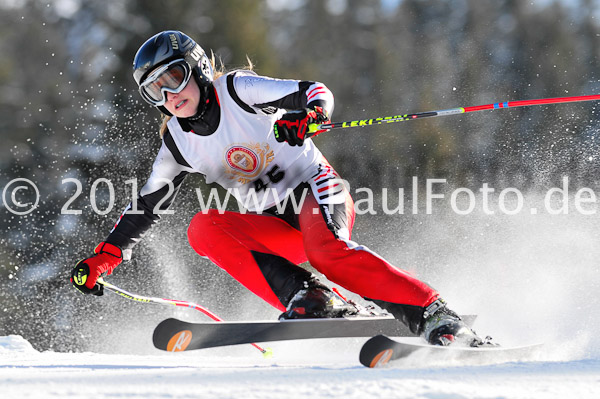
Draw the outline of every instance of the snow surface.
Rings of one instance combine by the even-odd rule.
[[[527,361],[522,360],[497,364],[475,364],[455,363],[447,360],[440,364],[430,363],[425,368],[423,359],[410,359],[406,362],[382,369],[367,369],[358,364],[357,353],[363,339],[315,340],[268,344],[276,353],[272,359],[264,359],[260,353],[249,345],[175,354],[158,352],[154,355],[126,355],[112,354],[37,352],[23,337],[13,335],[0,338],[0,385],[2,398],[204,398],[284,398],[288,399],[303,398],[428,398],[432,399],[467,398],[600,398],[600,359],[584,359],[567,361],[543,360],[552,354],[544,351],[537,360]]]
[[[72,349],[91,351],[80,353],[37,352],[24,338],[16,336],[0,337],[0,399],[25,398],[231,398],[241,399],[352,398],[417,398],[438,399],[461,398],[600,398],[600,342],[597,337],[600,326],[600,273],[597,218],[573,215],[547,216],[536,214],[516,217],[486,216],[422,218],[418,229],[391,228],[380,218],[382,235],[374,228],[359,241],[383,251],[382,256],[408,265],[440,291],[452,309],[462,314],[478,314],[475,330],[506,346],[542,342],[546,345],[538,358],[481,364],[448,360],[435,362],[416,356],[386,369],[366,369],[358,363],[358,352],[365,339],[313,340],[265,344],[273,349],[274,357],[266,360],[250,345],[171,354],[154,349],[151,342],[152,328],[165,316],[147,305],[132,302],[115,295],[89,299],[89,308],[111,309],[72,326],[71,334],[80,334],[87,347]],[[237,314],[217,313],[228,320],[267,318],[265,307],[259,309],[259,299],[237,296],[234,301]],[[165,279],[179,298],[204,301],[200,295],[184,291],[186,278],[172,263]],[[169,317],[198,322],[196,311],[180,308],[169,310]],[[143,314],[133,317],[122,310],[138,307]],[[157,264],[168,264],[171,254],[161,259],[157,250]],[[64,315],[76,318],[81,312],[65,309]],[[382,237],[389,237],[390,242],[373,243]],[[126,289],[132,285],[124,278],[122,286]],[[119,328],[126,319],[128,328]],[[402,236],[402,243],[391,242]],[[69,318],[57,321],[69,324]],[[37,345],[34,335],[30,343]]]

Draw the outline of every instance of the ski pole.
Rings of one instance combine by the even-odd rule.
[[[517,107],[523,107],[527,106],[589,101],[595,101],[600,100],[600,95],[585,95],[583,96],[577,96],[526,100],[510,101],[474,106],[454,108],[443,110],[431,111],[416,113],[359,120],[342,122],[333,122],[321,124],[310,124],[308,134],[312,135],[319,130],[326,130],[342,128],[358,127],[398,122],[431,117],[461,114],[471,112]]]
[[[107,282],[101,278],[96,281],[106,289],[127,299],[144,303],[153,303],[170,306],[168,305],[187,307],[197,310],[214,320],[220,322],[225,321],[201,305],[191,302],[179,300],[166,299],[155,297],[147,297],[131,293],[112,284]],[[250,344],[262,353],[264,357],[269,357],[273,354],[269,348],[265,349],[255,343]]]

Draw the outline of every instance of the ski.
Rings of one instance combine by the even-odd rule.
[[[191,323],[172,318],[163,321],[154,329],[153,342],[155,347],[162,350],[176,352],[223,346],[260,342],[325,338],[360,337],[368,337],[380,334],[395,336],[414,336],[406,326],[391,316],[360,316],[344,318],[314,319],[303,319],[279,321],[220,322]],[[463,316],[467,324],[471,324],[476,316]]]
[[[439,346],[426,344],[419,338],[411,338],[399,340],[393,339],[383,335],[377,335],[368,340],[361,348],[359,360],[362,365],[372,368],[385,366],[390,362],[408,357],[413,354],[421,356],[424,360],[429,359],[475,360],[496,362],[501,361],[513,361],[525,358],[530,358],[538,352],[543,344],[537,344],[514,347],[490,346],[471,347],[451,346]]]

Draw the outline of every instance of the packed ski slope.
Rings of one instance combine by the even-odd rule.
[[[0,385],[3,399],[24,398],[242,398],[344,398],[348,399],[387,398],[568,398],[597,398],[600,394],[600,360],[588,359],[565,361],[543,360],[557,354],[551,350],[535,361],[519,361],[497,364],[458,364],[447,360],[442,363],[424,364],[423,359],[414,358],[384,369],[368,369],[359,365],[355,357],[362,340],[349,339],[333,340],[316,340],[291,343],[272,343],[275,357],[264,360],[259,353],[248,345],[180,354],[132,355],[39,352],[33,349],[29,343],[19,336],[0,337]]]

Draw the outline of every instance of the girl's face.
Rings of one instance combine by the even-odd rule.
[[[180,92],[176,94],[168,92],[164,93],[167,95],[167,100],[164,106],[173,116],[183,118],[193,117],[197,112],[200,99],[200,90],[194,78],[192,77],[184,89]]]

